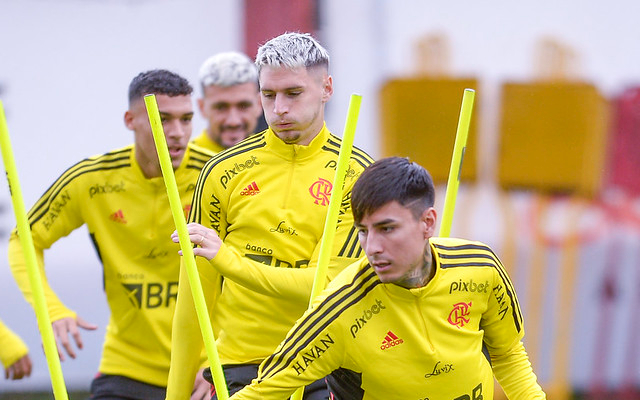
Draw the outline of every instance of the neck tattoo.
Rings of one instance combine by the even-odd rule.
[[[421,267],[409,272],[403,282],[403,283],[399,285],[407,288],[417,288],[426,286],[432,278],[435,272],[434,263],[429,243],[428,241],[425,246],[423,260]]]

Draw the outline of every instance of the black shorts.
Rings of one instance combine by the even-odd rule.
[[[166,388],[145,383],[122,376],[99,374],[92,380],[90,391],[91,393],[90,400],[164,400],[166,396]]]
[[[258,373],[258,364],[243,364],[241,365],[224,365],[223,369],[229,392],[229,396],[235,393],[250,384],[253,379],[257,377]],[[305,387],[304,391],[303,400],[329,400],[329,394],[326,383],[324,379],[320,379]],[[212,395],[211,400],[217,400],[213,383],[210,369],[206,368],[203,373],[204,378],[212,384]]]
[[[360,400],[364,398],[364,392],[361,387],[362,379],[361,374],[344,368],[339,368],[326,377],[327,385],[331,394],[331,400]]]

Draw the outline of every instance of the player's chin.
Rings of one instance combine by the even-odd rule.
[[[171,157],[172,165],[173,169],[177,169],[181,164],[182,162],[184,157],[184,153],[177,157]]]
[[[395,281],[396,277],[392,276],[392,274],[386,272],[386,271],[378,269],[379,268],[374,268],[374,270],[380,281],[384,283],[391,283]]]
[[[226,134],[221,136],[221,141],[222,145],[226,148],[233,146],[239,142],[245,139],[248,135],[248,133],[244,132],[239,132],[231,134]]]

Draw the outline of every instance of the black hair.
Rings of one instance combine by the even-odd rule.
[[[351,203],[355,222],[359,223],[365,215],[370,214],[392,201],[397,201],[400,205],[409,207],[416,218],[420,216],[424,210],[434,205],[435,197],[435,188],[431,177],[428,171],[418,164],[402,157],[389,157],[378,160],[365,169],[354,185],[351,195]]]
[[[128,98],[130,104],[134,101],[139,99],[148,94],[161,95],[167,95],[171,97],[186,95],[191,95],[193,89],[188,80],[173,72],[161,69],[157,69],[140,73],[132,80],[129,86]]]

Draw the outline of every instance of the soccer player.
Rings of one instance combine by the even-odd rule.
[[[32,362],[28,353],[28,348],[21,338],[9,328],[0,320],[0,359],[5,371],[5,379],[18,380],[31,375],[32,367]]]
[[[486,244],[462,239],[433,237],[436,225],[435,192],[431,177],[425,169],[405,158],[392,157],[377,161],[363,172],[352,189],[352,209],[360,243],[367,256],[341,272],[314,302],[313,307],[301,317],[272,355],[261,363],[258,378],[248,387],[234,395],[231,399],[285,399],[298,388],[334,371],[334,399],[447,399],[464,400],[493,398],[494,374],[510,400],[544,399],[545,395],[538,383],[521,340],[524,334],[522,316],[514,288],[500,260]]]
[[[292,287],[288,290],[305,292],[294,301],[287,293],[280,296],[252,290],[230,279],[222,279],[215,265],[229,264],[248,273],[263,274],[258,278],[267,291],[274,286],[286,286],[278,279],[286,279],[280,272],[315,271],[341,140],[329,132],[324,121],[324,109],[333,92],[333,81],[328,72],[329,54],[310,34],[286,33],[265,43],[258,51],[257,58],[262,105],[269,128],[216,155],[203,169],[197,184],[189,226],[191,241],[206,248],[222,240],[223,244],[211,262],[196,247],[196,261],[215,329],[220,329],[217,346],[230,392],[235,392],[251,382],[261,361],[270,354],[308,305],[312,281],[305,283],[307,288]],[[171,366],[167,399],[187,399],[203,344],[187,277],[182,273],[174,323]],[[349,207],[350,190],[356,178],[373,160],[360,149],[354,147],[348,169],[328,278],[361,256]],[[306,387],[305,399],[328,399],[328,393],[322,376]]]
[[[202,97],[198,99],[198,105],[201,115],[207,120],[208,125],[199,136],[193,139],[194,143],[217,153],[240,142],[254,132],[262,113],[258,85],[256,65],[245,55],[238,52],[223,52],[208,58],[202,65],[199,72],[199,77],[202,93]]]
[[[38,259],[44,275],[44,251],[60,239],[85,223],[103,267],[104,290],[111,314],[105,337],[98,374],[91,384],[92,399],[164,399],[170,360],[171,327],[177,292],[180,260],[177,252],[179,247],[165,239],[175,228],[143,97],[147,94],[155,94],[171,160],[185,213],[189,211],[197,177],[201,169],[213,154],[189,143],[193,118],[192,88],[188,81],[175,73],[164,70],[152,70],[138,74],[129,85],[129,108],[124,114],[124,124],[133,132],[134,144],[100,155],[87,158],[68,168],[47,190],[31,209],[28,216]],[[71,358],[77,357],[72,340],[79,350],[83,347],[80,329],[95,330],[95,325],[87,322],[64,304],[45,281],[44,289],[60,356],[64,360],[64,351]],[[9,242],[10,266],[20,288],[28,301],[33,301],[24,258],[17,233],[14,229]]]

